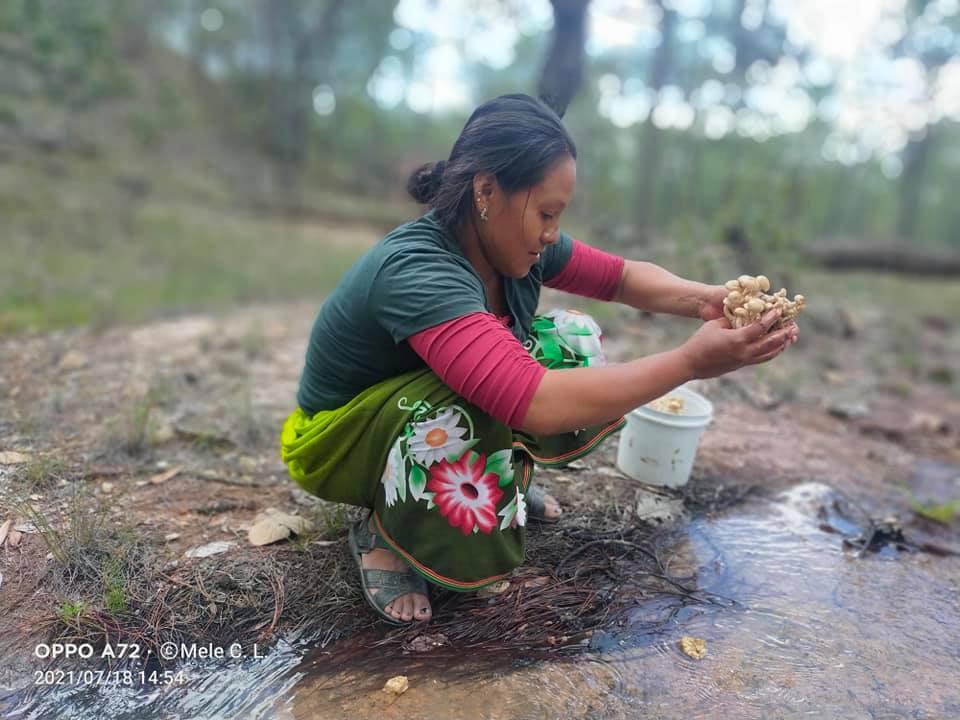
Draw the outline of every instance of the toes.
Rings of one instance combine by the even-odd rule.
[[[414,607],[416,608],[415,617],[418,620],[428,620],[431,616],[431,608],[427,599],[425,596],[418,594],[414,596]]]
[[[557,500],[552,496],[546,495],[544,499],[544,513],[546,517],[551,518],[559,517],[563,511]]]
[[[406,595],[401,598],[402,605],[401,606],[401,619],[406,622],[413,619],[413,601],[410,595]]]

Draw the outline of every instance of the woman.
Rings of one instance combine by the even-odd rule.
[[[383,618],[398,623],[427,620],[431,614],[426,581],[461,591],[474,590],[501,579],[523,561],[527,515],[553,521],[561,512],[555,500],[530,485],[534,463],[559,466],[587,453],[623,425],[623,414],[694,378],[708,378],[773,358],[798,336],[794,325],[768,333],[777,316],[772,312],[753,326],[732,330],[721,313],[726,289],[681,279],[653,264],[631,261],[591,248],[560,232],[559,221],[575,190],[576,150],[559,117],[542,102],[524,95],[505,95],[479,106],[469,118],[447,161],[420,167],[407,184],[412,197],[431,208],[423,217],[394,229],[347,272],[320,310],[310,337],[296,408],[281,430],[282,455],[295,482],[321,498],[371,508],[370,516],[350,529],[350,545],[359,565],[366,599]],[[574,313],[534,314],[543,285],[651,311],[698,317],[706,322],[682,346],[623,364],[606,366],[600,348],[600,330],[588,316]]]

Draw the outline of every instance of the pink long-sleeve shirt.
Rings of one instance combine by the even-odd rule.
[[[511,427],[522,425],[531,401],[542,378],[547,370],[529,354],[506,326],[510,318],[498,318],[492,314],[478,312],[458,317],[412,335],[407,339],[410,346],[449,387],[482,410]],[[615,297],[623,272],[625,259],[574,240],[571,257],[560,273],[545,284],[549,287],[582,296],[608,301]]]

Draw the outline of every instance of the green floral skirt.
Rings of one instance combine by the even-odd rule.
[[[309,416],[299,407],[287,418],[281,433],[281,455],[292,477],[304,490],[324,499],[372,508],[371,527],[426,580],[457,591],[475,590],[502,578],[525,559],[526,496],[535,464],[558,467],[590,452],[604,439],[624,426],[623,418],[559,435],[535,436],[514,430],[457,395],[428,368],[390,378],[366,390],[342,407]],[[534,358],[550,369],[604,365],[599,327],[589,316],[572,311],[553,311],[535,318],[527,348]]]

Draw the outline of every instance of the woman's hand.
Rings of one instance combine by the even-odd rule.
[[[707,322],[725,317],[723,310],[723,302],[730,291],[724,286],[706,286],[706,290],[701,300],[701,305],[698,314],[703,321]],[[788,339],[788,345],[796,343],[798,339],[799,329],[795,322],[791,320],[783,326],[788,327],[793,330]]]
[[[781,316],[779,310],[774,309],[767,313],[757,322],[739,329],[733,329],[724,316],[709,320],[680,347],[688,362],[692,376],[699,379],[716,377],[747,365],[763,363],[779,355],[797,337],[797,326],[792,323],[770,333],[771,328]]]
[[[718,319],[724,317],[723,308],[723,302],[729,292],[727,288],[723,286],[706,286],[706,290],[701,300],[701,305],[698,312],[699,317],[705,322]]]

